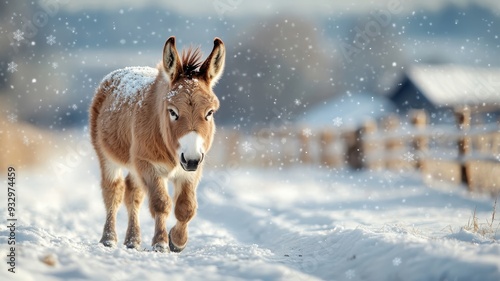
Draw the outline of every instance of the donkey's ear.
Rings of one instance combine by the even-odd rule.
[[[163,68],[167,76],[170,80],[170,82],[174,81],[181,72],[182,70],[182,66],[175,44],[175,37],[171,36],[166,42],[163,51]]]
[[[209,84],[212,88],[216,84],[222,75],[225,63],[225,50],[224,43],[218,38],[214,38],[214,47],[211,53],[201,66],[200,69],[200,73]]]

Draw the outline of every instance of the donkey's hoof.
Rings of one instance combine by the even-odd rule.
[[[179,247],[173,244],[170,234],[171,230],[169,233],[169,247],[171,252],[179,253],[187,246]]]
[[[167,244],[168,243],[163,242],[159,242],[152,246],[153,250],[153,251],[157,252],[166,253],[170,252],[169,248]]]
[[[101,240],[100,243],[101,243],[106,247],[115,247],[116,245],[116,241],[112,240]]]
[[[140,249],[141,243],[133,242],[128,242],[126,243],[125,244],[126,248],[129,249],[138,249],[136,250]]]

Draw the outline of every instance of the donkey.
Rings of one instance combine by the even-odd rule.
[[[171,36],[165,43],[162,60],[156,68],[144,67],[129,67],[112,72],[105,77],[98,87],[90,108],[90,131],[92,143],[100,164],[102,194],[106,211],[106,217],[101,242],[104,246],[113,247],[117,244],[117,237],[115,228],[117,212],[124,199],[128,214],[128,226],[124,243],[127,248],[140,249],[141,239],[138,213],[145,195],[148,195],[150,212],[155,221],[155,228],[151,246],[155,252],[181,252],[188,242],[188,224],[195,215],[197,207],[196,190],[201,177],[205,156],[212,144],[215,131],[214,114],[219,107],[219,101],[212,89],[222,75],[225,62],[225,46],[219,38],[215,38],[213,50],[204,62],[201,61],[201,52],[199,48],[191,48],[182,51],[182,60],[176,50],[175,37]],[[177,222],[167,235],[166,222],[174,201],[175,207],[174,211]],[[169,196],[166,183],[168,179],[174,186],[173,200]],[[121,168],[125,168],[129,171],[124,180],[122,176]]]

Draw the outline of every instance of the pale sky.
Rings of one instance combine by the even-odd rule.
[[[93,10],[99,10],[106,9],[118,12],[121,10],[126,11],[130,8],[139,8],[147,6],[157,7],[187,15],[198,15],[229,18],[245,15],[261,15],[290,12],[309,16],[335,14],[342,13],[363,13],[381,9],[395,9],[403,14],[422,9],[434,11],[439,9],[449,3],[453,3],[459,6],[465,6],[474,3],[492,10],[496,13],[500,15],[500,0],[359,0],[349,1],[327,0],[302,1],[280,0],[269,1],[263,0],[210,0],[188,1],[126,0],[89,0],[81,1],[59,0],[63,9],[72,11]]]

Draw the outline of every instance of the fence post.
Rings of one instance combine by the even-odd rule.
[[[373,169],[376,162],[373,162],[371,158],[373,158],[373,151],[376,146],[374,145],[375,140],[371,139],[371,141],[368,137],[376,132],[377,128],[377,124],[372,120],[367,120],[363,125],[354,132],[347,135],[348,149],[346,155],[346,159],[350,166],[355,169],[367,168],[368,169]]]
[[[361,133],[362,133],[361,138],[362,151],[363,159],[363,166],[368,169],[371,170],[377,169],[381,167],[381,160],[379,148],[378,141],[373,137],[377,131],[377,124],[373,119],[368,119],[363,125]]]
[[[389,115],[383,120],[384,134],[389,135],[385,142],[386,154],[387,159],[385,160],[385,164],[387,169],[396,169],[402,167],[403,160],[399,157],[402,147],[403,147],[403,143],[400,137],[390,135],[396,132],[400,125],[400,121],[397,115]]]
[[[491,153],[496,156],[499,157],[500,157],[500,125],[496,133],[493,133],[493,135],[491,138]],[[497,125],[498,127],[498,124]],[[499,159],[500,161],[500,158]]]
[[[356,129],[358,130],[345,132],[342,135],[343,140],[346,145],[346,150],[344,154],[344,159],[345,163],[349,165],[353,169],[357,170],[362,168],[361,161],[361,148],[360,141],[361,137],[360,130],[362,129]]]
[[[416,130],[416,135],[417,134],[414,138],[412,142],[412,146],[415,151],[416,161],[415,168],[419,170],[423,169],[424,161],[428,148],[428,139],[426,135],[425,136],[425,131],[427,123],[427,113],[423,110],[416,110],[412,113],[411,122]]]
[[[461,179],[463,183],[467,184],[469,189],[471,189],[471,185],[470,176],[467,170],[467,165],[465,157],[470,153],[470,149],[471,141],[469,136],[467,136],[468,132],[470,128],[471,120],[471,112],[469,107],[465,107],[460,110],[456,110],[455,115],[457,123],[458,128],[462,133],[457,142],[458,150],[458,157],[460,162],[461,168]]]
[[[333,167],[337,165],[339,161],[338,160],[335,154],[331,154],[331,150],[333,143],[334,145],[335,137],[332,131],[328,129],[327,129],[320,131],[320,159],[321,163],[319,164],[325,165],[328,167]]]
[[[309,164],[312,162],[312,158],[309,152],[309,147],[310,149],[309,142],[309,138],[312,137],[312,133],[308,131],[304,129],[305,130],[300,130],[299,134],[298,135],[300,146],[300,163],[303,164]]]

